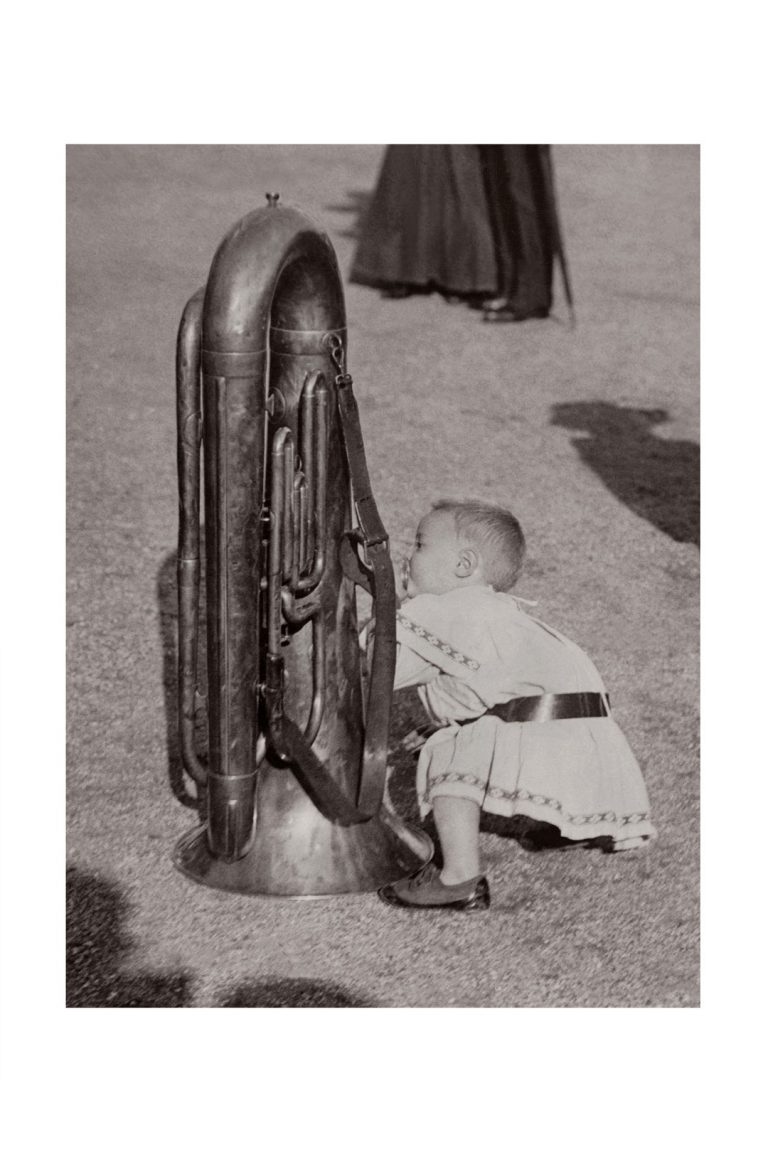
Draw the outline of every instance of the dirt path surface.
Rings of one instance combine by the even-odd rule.
[[[350,365],[360,406],[373,485],[396,557],[404,552],[419,517],[437,496],[477,495],[513,506],[527,531],[530,561],[518,592],[590,652],[608,684],[616,713],[644,769],[660,839],[649,851],[621,858],[588,852],[526,854],[513,840],[489,831],[482,836],[494,901],[487,916],[415,915],[385,908],[373,894],[304,902],[234,896],[195,886],[174,870],[169,856],[176,839],[196,822],[173,790],[178,768],[173,707],[177,507],[174,372],[175,335],[183,305],[206,276],[215,247],[231,225],[275,190],[329,231],[344,275],[350,267],[359,208],[373,187],[382,152],[380,147],[89,147],[70,148],[68,160],[68,827],[69,1003],[74,1006],[694,1006],[698,1001],[698,150],[685,147],[567,146],[553,151],[578,316],[575,332],[556,320],[492,327],[434,295],[387,302],[363,286],[346,288]],[[413,807],[407,765],[398,752],[394,758],[400,803]],[[407,698],[396,711],[393,748],[412,719]]]

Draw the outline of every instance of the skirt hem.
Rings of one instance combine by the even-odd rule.
[[[430,798],[419,796],[419,807],[422,820],[432,808],[431,797],[437,795],[455,796],[476,801],[484,812],[501,817],[524,816],[556,826],[565,839],[579,840],[609,836],[617,843],[626,840],[650,840],[658,837],[648,812],[628,813],[602,812],[582,815],[565,813],[557,801],[548,797],[528,794],[512,796],[495,797],[481,789],[457,782],[441,782],[436,790],[431,791]]]

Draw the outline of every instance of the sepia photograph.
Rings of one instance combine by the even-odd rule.
[[[73,145],[67,147],[67,1007],[686,1008],[699,1006],[699,148],[697,144]]]

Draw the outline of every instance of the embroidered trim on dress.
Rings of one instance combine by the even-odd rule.
[[[473,659],[454,649],[438,637],[421,626],[416,624],[398,611],[396,620],[402,626],[441,651],[457,662],[466,666],[472,670],[479,670],[481,664]]]
[[[471,774],[452,772],[441,774],[429,779],[427,792],[417,798],[422,803],[428,803],[436,785],[443,782],[461,782],[478,789],[492,798],[512,801],[521,800],[528,801],[541,806],[558,810],[569,823],[576,825],[585,825],[609,822],[625,825],[637,824],[650,820],[650,812],[637,813],[621,816],[612,811],[582,815],[573,815],[565,811],[560,802],[553,798],[531,792],[520,788],[510,791],[494,786],[486,788],[485,781]]]

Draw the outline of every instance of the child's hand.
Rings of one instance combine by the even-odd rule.
[[[418,729],[413,729],[402,738],[401,745],[406,751],[413,752],[417,751],[425,742],[424,738],[420,733]]]
[[[439,729],[435,725],[427,723],[421,725],[410,731],[402,738],[401,745],[406,751],[415,752],[419,750],[430,736]]]

